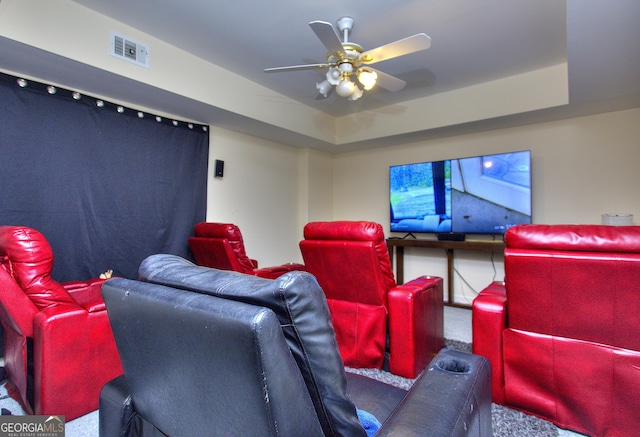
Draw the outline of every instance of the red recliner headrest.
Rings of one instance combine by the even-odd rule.
[[[194,226],[194,233],[196,237],[207,238],[227,239],[238,261],[244,272],[251,272],[255,267],[246,253],[242,235],[238,226],[234,224],[209,222],[200,222]]]
[[[200,222],[194,226],[194,233],[197,237],[220,238],[225,238],[233,241],[242,240],[242,236],[239,227],[233,224],[208,222]]]
[[[22,226],[0,226],[0,255],[3,267],[7,270],[36,306],[40,309],[63,303],[76,304],[66,290],[50,276],[53,265],[54,256],[51,247],[46,239],[41,233],[34,229]]]
[[[577,225],[553,225],[533,224],[531,225],[520,225],[510,228],[505,234],[505,241],[507,248],[520,249],[561,250],[571,251],[616,252],[636,253],[640,252],[640,226]]]
[[[364,221],[333,221],[331,222],[311,222],[304,226],[304,238],[310,240],[347,240],[370,241],[377,243],[385,242],[384,232],[382,227],[379,223]]]

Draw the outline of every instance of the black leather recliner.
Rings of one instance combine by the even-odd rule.
[[[367,436],[358,419],[356,408],[372,413],[382,424],[376,436],[491,436],[491,412],[490,368],[487,360],[479,356],[445,349],[439,353],[408,392],[369,378],[344,371],[324,294],[313,276],[304,272],[290,272],[275,280],[201,267],[173,255],[153,255],[140,264],[140,281],[117,278],[106,281],[102,290],[125,372],[122,376],[106,384],[100,396],[100,436],[316,436]]]

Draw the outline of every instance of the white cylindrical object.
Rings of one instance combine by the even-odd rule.
[[[607,213],[609,214],[602,214],[602,225],[619,226],[629,226],[633,225],[633,215],[631,214]]]

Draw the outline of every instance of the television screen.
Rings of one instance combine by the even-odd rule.
[[[451,161],[446,161],[410,164],[390,167],[390,196],[391,232],[451,232]]]
[[[531,223],[531,186],[530,151],[515,152],[431,162],[390,166],[390,212],[391,232],[417,232],[479,234],[503,234],[508,228],[517,224]]]

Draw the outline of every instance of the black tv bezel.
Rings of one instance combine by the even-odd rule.
[[[503,236],[508,228],[503,229],[499,232],[492,230],[464,232],[455,231],[454,220],[454,212],[453,199],[451,199],[451,229],[444,232],[440,232],[432,230],[427,231],[421,230],[393,230],[393,209],[391,203],[391,174],[392,168],[410,165],[430,164],[449,161],[451,162],[468,159],[473,159],[515,153],[528,153],[529,163],[529,191],[528,202],[530,213],[528,216],[531,219],[526,223],[533,223],[533,182],[532,159],[532,154],[530,149],[525,149],[512,151],[491,153],[453,158],[440,160],[426,161],[422,161],[402,164],[390,165],[388,174],[389,178],[388,184],[389,206],[389,216],[390,232],[396,234],[405,234],[404,238],[411,236],[415,238],[414,234],[436,235],[438,239],[458,241],[464,240],[466,235]],[[453,172],[453,164],[451,164],[451,172]],[[453,197],[453,185],[451,189]]]

